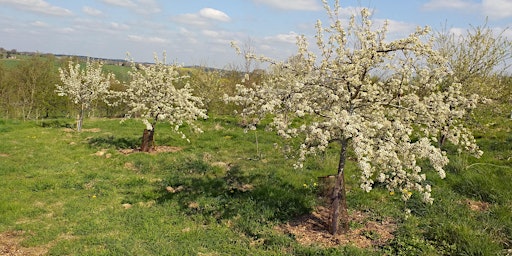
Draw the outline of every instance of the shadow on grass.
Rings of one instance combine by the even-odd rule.
[[[90,138],[88,142],[90,146],[105,148],[106,147],[113,147],[117,149],[131,149],[136,148],[139,146],[140,142],[140,138],[135,139],[133,138],[116,138],[115,136],[109,135],[111,136]]]
[[[164,203],[170,200],[177,201],[183,211],[190,216],[206,222],[212,221],[223,222],[228,222],[240,231],[250,236],[258,236],[267,224],[286,221],[296,217],[310,212],[313,205],[314,197],[302,189],[294,187],[280,178],[272,174],[268,176],[255,174],[247,175],[237,166],[230,167],[224,175],[210,175],[204,174],[204,163],[197,163],[199,168],[195,168],[194,164],[184,164],[185,170],[178,170],[177,174],[188,170],[188,175],[175,175],[166,181],[157,202]]]
[[[68,120],[54,119],[48,119],[40,122],[39,125],[44,128],[75,128],[75,126],[73,122]]]

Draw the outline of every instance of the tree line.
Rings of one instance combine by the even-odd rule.
[[[81,65],[81,69],[85,69],[87,59],[80,56],[57,56],[50,54],[32,54],[28,55],[16,53],[12,58],[0,58],[0,118],[9,118],[27,120],[33,120],[47,118],[74,118],[78,113],[71,100],[68,96],[62,97],[58,95],[56,86],[62,84],[59,73],[59,68],[67,68],[70,61]],[[233,92],[236,84],[240,82],[245,73],[235,65],[225,69],[216,69],[199,66],[193,67],[180,67],[178,71],[187,77],[183,81],[190,84],[196,94],[203,98],[208,111],[217,114],[229,114],[233,112],[233,108],[225,105],[222,100],[222,94]],[[102,72],[113,74],[115,78],[110,85],[113,90],[124,90],[123,83],[129,82],[130,78],[128,73],[131,69],[129,62],[114,63],[96,59],[89,59],[95,63],[102,63]],[[126,112],[126,105],[122,104],[115,106],[106,104],[103,100],[97,99],[92,101],[89,111],[85,113],[85,117],[97,117],[116,118],[123,117]],[[260,77],[265,73],[260,70],[254,71],[255,77]],[[149,66],[149,63],[137,63],[144,66]]]

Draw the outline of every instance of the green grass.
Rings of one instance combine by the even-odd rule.
[[[104,65],[103,68],[104,71],[107,72],[114,74],[117,80],[122,81],[124,82],[129,81],[129,77],[128,73],[131,69],[131,67],[129,66],[123,66],[108,64],[109,65]]]
[[[45,247],[50,255],[349,255],[499,255],[512,247],[512,196],[509,189],[512,179],[511,120],[494,118],[492,126],[481,116],[475,126],[479,142],[486,154],[479,160],[466,155],[450,155],[447,179],[441,180],[432,172],[427,172],[433,187],[434,205],[426,206],[414,195],[406,205],[396,196],[390,196],[385,189],[377,188],[367,194],[358,188],[357,170],[353,162],[347,166],[348,202],[350,209],[366,212],[373,219],[393,218],[398,224],[394,239],[381,247],[362,249],[347,244],[334,248],[301,245],[291,236],[280,232],[274,227],[311,211],[317,204],[316,191],[303,187],[316,181],[318,177],[334,173],[337,162],[335,146],[324,155],[309,158],[302,170],[292,169],[293,160],[284,158],[273,145],[280,140],[273,133],[262,131],[244,133],[233,117],[218,116],[199,123],[205,133],[193,134],[186,126],[184,131],[191,140],[190,144],[172,132],[172,128],[163,123],[156,126],[156,144],[182,147],[181,151],[155,154],[135,153],[127,155],[119,153],[119,149],[138,147],[144,125],[132,119],[120,124],[119,120],[87,119],[82,133],[68,131],[74,121],[61,119],[30,122],[0,119],[0,233],[14,230],[23,231],[22,247]],[[474,211],[468,207],[468,201],[486,203],[487,209]],[[408,219],[403,213],[405,206],[413,211]],[[169,187],[180,191],[170,194]],[[356,227],[364,224],[352,223]]]
[[[3,65],[8,68],[15,68],[20,62],[20,60],[14,59],[0,59],[0,65]]]

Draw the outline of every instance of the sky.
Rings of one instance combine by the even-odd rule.
[[[127,52],[135,62],[153,62],[154,54],[161,56],[165,50],[168,61],[184,65],[198,65],[222,68],[243,66],[243,59],[231,46],[231,42],[237,42],[239,46],[278,60],[284,60],[296,52],[295,40],[299,34],[314,40],[316,20],[322,20],[325,25],[328,20],[321,0],[0,0],[0,47],[11,50],[88,56],[102,58],[127,59]],[[342,19],[346,19],[363,7],[371,9],[375,24],[383,24],[384,20],[389,20],[389,40],[405,37],[419,26],[429,26],[436,30],[462,34],[472,26],[486,25],[499,32],[509,27],[503,34],[512,40],[512,0],[340,0]],[[334,0],[328,0],[332,5]]]

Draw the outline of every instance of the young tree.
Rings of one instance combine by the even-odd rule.
[[[88,59],[84,69],[82,69],[80,63],[74,63],[73,61],[69,61],[68,68],[66,69],[59,68],[60,77],[62,84],[56,84],[56,91],[59,96],[68,96],[70,99],[78,108],[79,113],[77,117],[77,131],[81,131],[85,113],[89,110],[93,101],[101,99],[108,94],[111,81],[115,79],[113,74],[110,73],[104,74],[102,70],[103,63],[99,62],[93,62]]]
[[[512,41],[507,38],[505,34],[509,28],[498,31],[491,28],[486,24],[479,26],[473,26],[463,34],[457,35],[446,30],[435,33],[436,41],[436,46],[439,50],[448,60],[450,68],[464,88],[466,95],[474,93],[477,94],[488,102],[501,103],[507,103],[511,88],[507,84],[506,80],[512,66]]]
[[[457,77],[460,82],[471,91],[482,93],[491,89],[491,94],[496,94],[489,86],[485,86],[482,82],[496,75],[501,76],[512,66],[512,43],[505,35],[506,29],[497,32],[485,24],[480,26],[473,26],[463,34],[457,35],[446,30],[435,33],[436,41],[436,47],[439,48],[440,53],[447,58],[450,68]]]
[[[64,110],[63,106],[66,101],[54,93],[54,85],[59,82],[59,77],[55,70],[56,61],[54,55],[41,55],[37,54],[24,61],[24,63],[18,67],[15,72],[17,79],[24,84],[24,101],[31,105],[32,110],[29,108],[24,118],[39,118],[40,116],[49,117],[50,112],[55,112],[59,107]]]
[[[175,131],[180,134],[185,138],[185,135],[178,129],[186,122],[198,131],[202,131],[193,122],[199,118],[207,119],[206,110],[201,108],[203,105],[202,98],[193,95],[193,91],[187,81],[188,76],[179,75],[179,65],[166,65],[166,53],[161,62],[155,54],[155,64],[148,65],[136,64],[132,61],[132,69],[129,73],[131,80],[126,86],[126,90],[122,95],[123,100],[125,101],[129,110],[127,117],[140,116],[146,127],[144,131],[141,147],[141,151],[148,152],[153,149],[153,139],[157,122],[166,120],[175,127]]]
[[[237,95],[225,98],[244,106],[242,115],[262,118],[270,113],[273,117],[270,126],[283,138],[299,137],[303,139],[298,150],[298,162],[296,167],[301,167],[307,155],[324,152],[331,143],[339,144],[339,162],[332,196],[330,233],[335,234],[341,231],[346,232],[349,228],[344,171],[347,159],[347,151],[352,150],[360,172],[360,187],[369,193],[375,183],[383,183],[389,191],[400,191],[404,200],[409,199],[414,191],[420,194],[425,202],[432,203],[431,187],[426,181],[426,176],[418,162],[426,158],[441,177],[445,177],[444,166],[449,162],[446,153],[441,150],[436,142],[441,126],[448,140],[476,154],[481,154],[471,134],[458,120],[473,103],[462,94],[460,84],[452,83],[448,86],[442,85],[450,76],[446,60],[433,49],[433,41],[428,39],[429,28],[419,28],[408,37],[390,42],[386,40],[386,27],[375,30],[372,25],[369,11],[363,8],[357,23],[354,15],[345,27],[339,16],[341,8],[337,0],[333,9],[325,0],[324,5],[332,23],[325,28],[318,20],[317,26],[316,44],[320,53],[320,58],[310,51],[305,36],[298,37],[298,53],[286,63],[279,63],[264,57],[251,57],[273,63],[273,75],[260,84],[249,87],[239,85]]]
[[[55,71],[55,61],[52,55],[43,55],[35,54],[27,58],[22,59],[15,67],[9,68],[4,70],[4,75],[0,78],[2,85],[0,85],[0,96],[4,102],[3,111],[9,112],[12,117],[27,119],[36,119],[44,115],[47,117],[53,108],[60,104],[50,104],[58,102],[57,98],[60,98],[53,92],[54,84],[58,82],[59,78]]]

